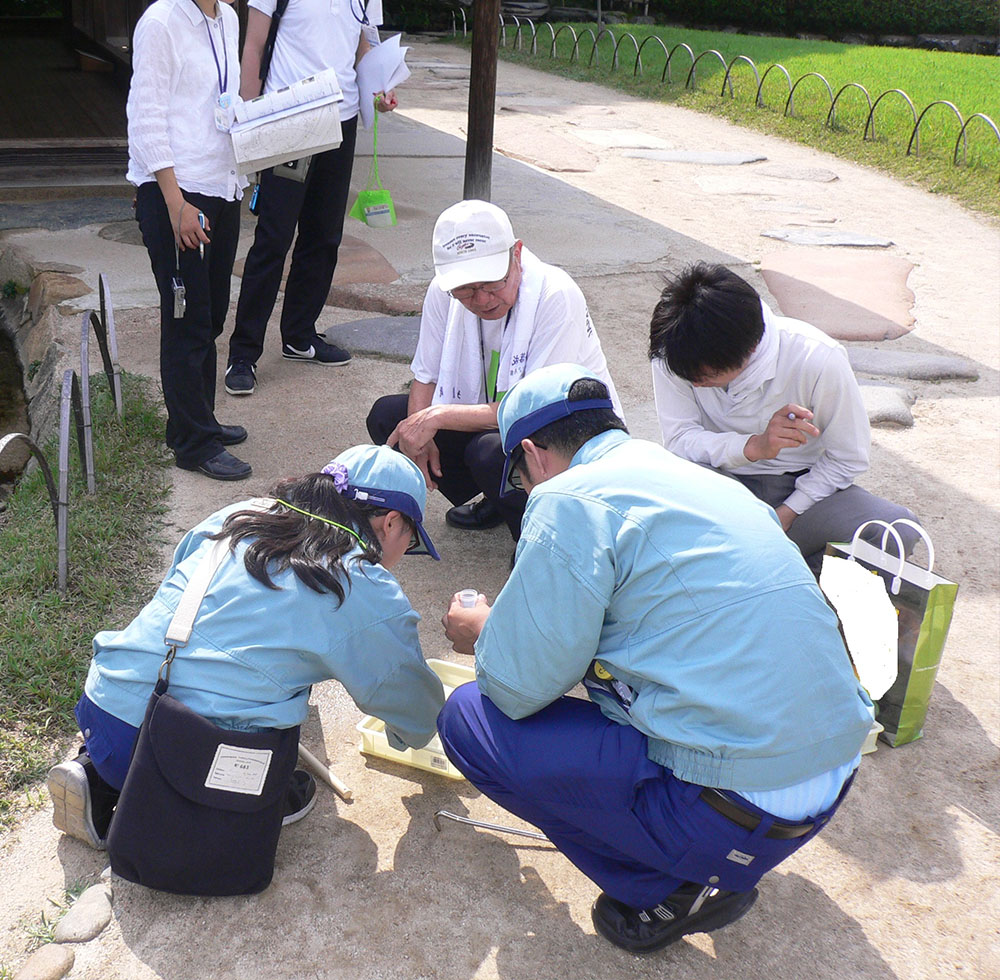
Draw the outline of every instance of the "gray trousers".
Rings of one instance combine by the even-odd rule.
[[[854,484],[818,502],[795,519],[788,533],[789,538],[798,546],[811,570],[818,576],[822,565],[822,555],[828,542],[849,542],[860,525],[869,520],[893,521],[902,518],[917,521],[912,510],[874,495]],[[728,473],[724,474],[739,481],[761,500],[775,508],[785,501],[795,488],[795,481],[805,470],[791,473],[742,475]],[[920,535],[904,525],[897,529],[903,542],[906,553],[910,554]],[[862,538],[877,543],[881,540],[882,529],[874,525],[862,533]]]

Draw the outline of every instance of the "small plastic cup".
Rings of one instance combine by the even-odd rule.
[[[479,592],[474,589],[465,589],[458,592],[460,606],[464,608],[473,608],[477,603]]]

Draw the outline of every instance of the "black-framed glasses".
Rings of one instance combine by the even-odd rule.
[[[450,296],[460,301],[466,301],[471,299],[480,291],[492,295],[499,293],[505,288],[513,271],[513,249],[510,250],[507,275],[501,280],[470,285],[461,286],[448,291]]]

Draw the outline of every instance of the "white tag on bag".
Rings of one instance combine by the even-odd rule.
[[[253,749],[224,744],[219,744],[205,783],[206,788],[257,796],[261,795],[271,762],[272,753],[271,749]]]

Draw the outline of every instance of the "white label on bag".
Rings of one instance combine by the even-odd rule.
[[[219,744],[205,783],[206,788],[257,796],[261,795],[272,759],[272,749],[253,749],[230,745]]]

